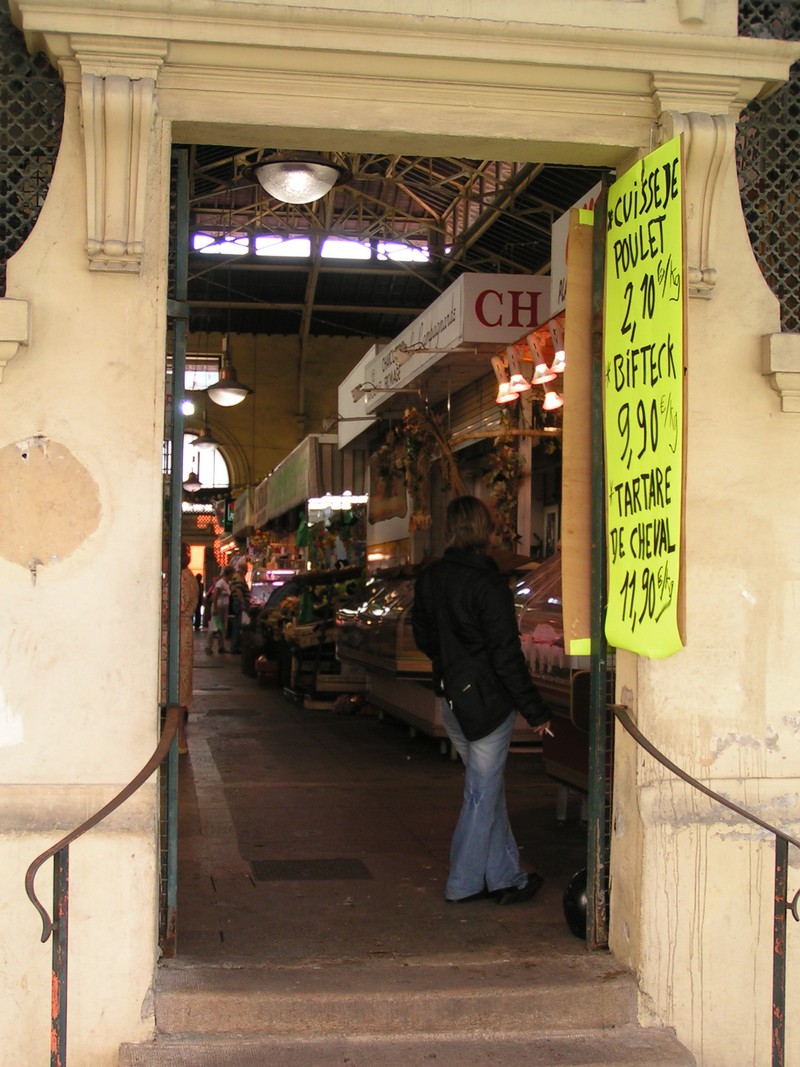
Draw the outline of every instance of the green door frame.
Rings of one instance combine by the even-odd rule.
[[[607,571],[605,525],[605,481],[603,407],[603,329],[605,250],[605,216],[609,179],[606,174],[594,208],[592,271],[592,410],[591,433],[592,452],[591,555],[591,624],[589,767],[587,866],[587,948],[594,949],[606,947],[608,942],[608,902],[612,784],[608,681],[608,651],[604,628],[607,599]]]
[[[167,396],[167,416],[169,423],[164,427],[170,441],[170,473],[164,503],[164,521],[168,537],[167,604],[167,653],[166,704],[179,704],[179,654],[182,523],[182,499],[184,424],[182,405],[184,397],[186,342],[188,323],[188,307],[186,303],[188,271],[188,150],[173,150],[174,201],[172,205],[174,230],[172,253],[174,257],[173,297],[168,299],[167,312],[171,325],[173,340],[171,396]],[[177,948],[177,856],[178,834],[178,747],[177,735],[171,747],[161,795],[162,861],[160,914],[160,944],[165,957],[175,956]]]

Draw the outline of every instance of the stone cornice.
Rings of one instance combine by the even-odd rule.
[[[246,3],[215,3],[171,2],[167,11],[156,0],[128,0],[124,10],[109,9],[104,2],[75,4],[57,0],[13,0],[11,7],[31,44],[45,47],[55,61],[75,53],[75,38],[101,37],[108,42],[136,38],[166,43],[167,66],[200,65],[208,69],[265,68],[264,56],[273,61],[277,52],[321,53],[329,72],[336,53],[347,55],[350,64],[393,56],[401,60],[466,61],[475,65],[473,79],[480,82],[499,63],[507,73],[518,65],[521,78],[533,73],[548,84],[559,69],[608,71],[621,70],[692,76],[692,72],[717,76],[731,85],[731,98],[741,106],[756,94],[774,89],[786,80],[791,63],[800,57],[800,43],[718,35],[690,30],[675,32],[415,15],[392,12],[333,11],[310,7],[265,5],[258,8]]]

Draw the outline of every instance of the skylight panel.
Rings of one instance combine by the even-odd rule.
[[[275,235],[262,235],[256,237],[254,242],[256,255],[267,257],[309,258],[311,253],[311,240],[307,237],[291,237],[285,238]]]
[[[322,258],[331,258],[357,260],[368,260],[373,256],[369,243],[343,238],[327,237],[322,246],[321,253]]]
[[[227,236],[220,240],[212,235],[205,233],[194,233],[192,240],[193,249],[204,254],[235,255],[246,255],[249,251],[249,240],[247,236],[241,236],[237,237]]]
[[[396,262],[429,262],[430,258],[428,247],[415,247],[399,242],[378,242],[377,247],[377,259],[382,260],[390,260]]]

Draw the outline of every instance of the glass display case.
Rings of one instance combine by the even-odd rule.
[[[441,714],[440,701],[433,689],[431,661],[417,648],[413,635],[411,612],[414,592],[415,568],[407,566],[382,573],[369,580],[364,601],[339,609],[336,619],[337,656],[343,661],[357,663],[367,671],[367,697],[378,708],[431,736],[442,739],[443,749],[448,747],[447,734]],[[517,745],[538,740],[528,724],[519,716],[511,740]]]
[[[376,576],[368,583],[365,597],[361,603],[347,606],[337,611],[336,622],[337,651],[340,659],[353,661],[375,671],[382,671],[397,677],[427,679],[431,677],[431,662],[416,646],[413,636],[410,610],[413,602],[414,572],[409,568],[399,568],[390,573]]]
[[[514,595],[523,649],[533,678],[544,697],[554,706],[555,719],[552,726],[554,737],[543,737],[543,756],[546,772],[560,783],[584,792],[588,790],[589,717],[589,657],[576,657],[565,654],[561,589],[561,556],[558,551],[536,569],[515,580]]]

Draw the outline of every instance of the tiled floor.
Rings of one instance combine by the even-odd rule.
[[[578,822],[579,798],[571,797],[567,825],[556,824],[556,785],[545,776],[539,754],[511,752],[507,769],[508,807],[525,866],[546,876],[546,884],[534,901],[505,908],[487,900],[463,905],[446,904],[443,897],[450,837],[459,808],[463,776],[460,764],[442,754],[439,743],[422,735],[412,737],[406,725],[377,715],[304,709],[287,700],[279,689],[264,687],[242,672],[238,656],[203,656],[201,644],[194,675],[195,696],[189,722],[189,756],[181,756],[178,921],[178,956],[183,959],[222,962],[308,963],[388,957],[438,961],[462,958],[519,959],[579,952],[583,944],[567,929],[561,899],[572,874],[585,865],[586,829]]]

